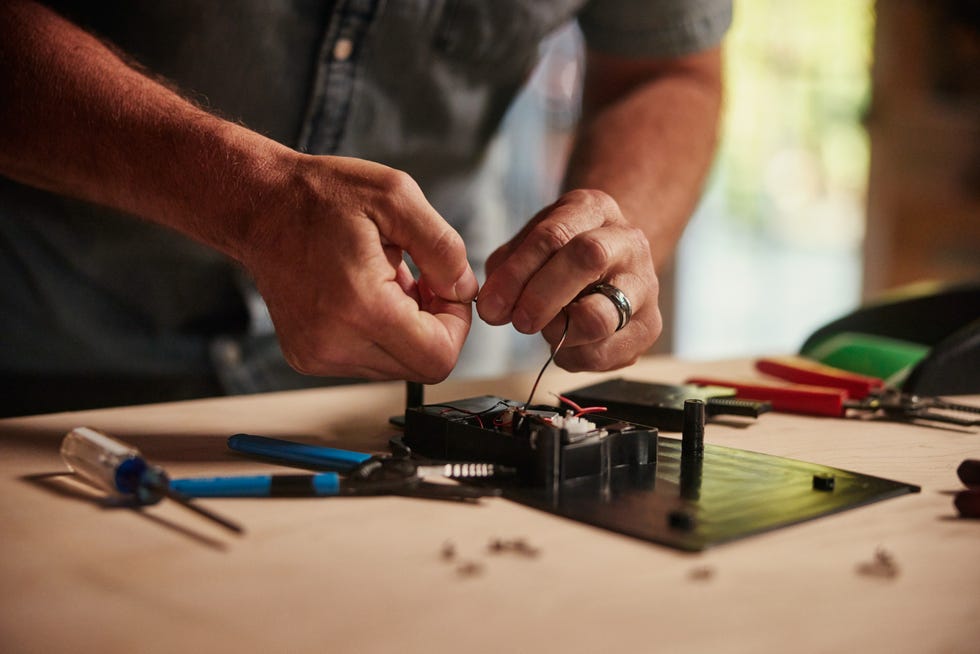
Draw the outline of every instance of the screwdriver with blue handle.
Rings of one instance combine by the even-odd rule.
[[[243,533],[242,527],[235,523],[191,502],[188,496],[173,488],[166,472],[158,466],[150,464],[138,450],[99,431],[86,427],[77,427],[68,432],[64,438],[60,450],[62,458],[71,470],[90,484],[116,496],[125,498],[140,506],[153,504],[166,497],[233,532]]]
[[[377,456],[366,453],[314,445],[248,434],[238,434],[229,438],[228,445],[232,450],[274,462],[327,471],[314,474],[281,474],[179,479],[171,482],[171,487],[184,495],[192,497],[283,497],[394,494],[439,499],[467,500],[500,495],[499,489],[459,484],[438,484],[425,481],[425,477],[440,477],[458,480],[488,479],[507,471],[489,463],[421,463],[405,457]]]

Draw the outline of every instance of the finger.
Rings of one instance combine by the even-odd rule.
[[[391,268],[396,268],[404,262],[403,250],[399,246],[386,242],[379,232],[378,237],[381,241],[382,250]]]
[[[565,306],[562,311],[541,330],[542,335],[553,347],[564,334],[564,314],[568,315],[570,325],[565,340],[564,347],[575,347],[598,342],[611,336],[616,332],[619,325],[619,312],[609,299],[600,294],[588,294]]]
[[[634,311],[638,311],[652,292],[650,280],[656,280],[645,241],[637,238],[637,229],[630,226],[607,225],[578,235],[548,261],[527,283],[514,308],[512,321],[516,329],[524,333],[535,333],[545,327],[563,307],[571,303],[593,284],[602,280],[617,286],[627,295]],[[610,301],[606,300],[608,307],[589,299],[586,303],[587,309],[576,325],[577,340],[591,334],[591,340],[608,335],[618,326],[618,314]]]
[[[375,379],[403,379],[435,384],[445,378],[453,368],[469,328],[472,310],[470,304],[448,302],[436,296],[425,309],[421,308],[394,283],[388,283],[379,289],[370,308],[347,317],[355,338],[343,338],[343,347],[336,347],[337,338],[324,338],[315,332],[283,344],[283,351],[291,365],[299,371],[308,374],[352,375]],[[289,343],[298,344],[300,350],[294,351],[287,349]]]
[[[583,206],[566,203],[553,205],[545,216],[529,228],[523,239],[510,249],[507,257],[489,274],[478,299],[477,306],[480,315],[488,324],[499,325],[512,321],[514,307],[525,286],[536,272],[578,234],[601,226],[605,221],[604,215],[597,211],[583,210]]]
[[[361,356],[366,361],[371,361],[372,365],[365,363],[350,364],[339,369],[332,370],[330,376],[338,376],[377,381],[402,380],[410,379],[415,373],[398,362],[392,356],[375,346],[375,353]]]
[[[290,364],[301,373],[320,375],[347,375],[375,379],[407,379],[421,381],[437,381],[452,369],[469,325],[470,306],[423,298],[406,264],[400,261],[397,268],[391,268],[388,255],[379,249],[372,254],[369,250],[360,253],[357,263],[358,277],[347,284],[333,284],[323,294],[301,303],[284,301],[277,295],[268,293],[270,310],[276,322],[283,352]],[[385,341],[413,331],[406,331],[404,324],[420,317],[434,318],[434,336],[406,338],[409,353],[420,352],[419,360],[412,360]],[[330,321],[319,320],[306,314],[304,308],[329,305],[332,316]],[[427,309],[459,316],[457,322],[439,315],[446,325],[426,313]],[[440,357],[432,356],[436,363],[433,367],[424,359],[428,348],[435,348]],[[456,324],[460,319],[465,324],[461,327]]]
[[[484,266],[487,276],[490,276],[513,252],[524,240],[532,228],[558,205],[559,201],[556,202],[542,209],[529,220],[515,236],[495,250],[487,259]]]
[[[492,276],[497,269],[510,255],[516,246],[515,241],[509,241],[499,247],[491,253],[484,264],[484,269],[487,276]]]
[[[570,329],[565,343],[569,346],[578,346],[600,341],[611,336],[620,329],[620,312],[616,304],[606,295],[596,292],[589,292],[580,296],[564,307],[562,311],[568,313],[570,320]],[[656,278],[639,277],[631,273],[622,273],[606,278],[608,283],[623,292],[630,304],[631,314],[631,321],[642,315],[643,308],[648,305],[656,306],[657,302],[658,290]],[[560,337],[563,325],[560,313],[540,331],[549,343],[554,343]]]
[[[569,372],[580,372],[584,371],[601,372],[613,370],[631,365],[637,361],[641,352],[634,348],[623,338],[607,339],[599,344],[562,348],[554,359],[556,365]]]
[[[569,346],[577,346],[598,342],[611,336],[616,332],[620,324],[620,314],[618,309],[607,296],[597,293],[590,293],[575,301],[566,309],[572,317],[576,326],[574,330],[570,332],[568,342]],[[632,292],[628,289],[638,285],[622,283],[620,275],[612,285],[623,290],[634,311],[643,297],[639,292]]]
[[[420,292],[419,285],[414,278],[407,264],[402,260],[396,269],[395,281],[401,288],[405,294],[412,298],[417,304],[420,303]]]
[[[436,295],[427,304],[423,298],[422,307],[415,306],[398,290],[389,290],[381,296],[384,308],[377,317],[378,323],[384,327],[377,335],[377,345],[412,371],[411,380],[434,383],[442,380],[452,371],[469,330],[472,317],[471,303],[450,302]]]
[[[461,237],[435,210],[426,200],[417,184],[407,174],[391,170],[391,179],[384,188],[386,194],[380,203],[380,210],[374,210],[371,216],[383,236],[407,251],[436,294],[446,299],[461,302],[470,302],[476,297],[478,285],[475,275],[467,260],[465,246]]]
[[[606,194],[598,191],[582,189],[576,189],[563,194],[559,199],[536,213],[521,229],[515,236],[489,256],[485,266],[488,274],[493,272],[527,237],[541,221],[560,208],[573,209],[577,207],[581,210],[593,212],[600,215],[608,216],[618,214],[620,209],[613,199]]]
[[[555,363],[560,367],[571,372],[586,371],[607,371],[631,365],[652,346],[662,331],[662,319],[659,309],[656,305],[648,305],[645,310],[620,331],[598,342],[581,345],[569,345],[567,341],[555,356]]]
[[[349,377],[376,380],[407,379],[413,377],[416,373],[376,344],[369,340],[353,338],[344,339],[343,347],[334,347],[333,339],[325,343],[317,339],[314,333],[305,338],[286,339],[280,334],[280,346],[286,361],[301,374]]]

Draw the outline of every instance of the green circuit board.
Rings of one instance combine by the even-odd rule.
[[[701,463],[681,463],[681,440],[659,437],[657,462],[638,468],[614,469],[607,480],[598,475],[563,482],[557,495],[526,487],[506,489],[504,494],[512,500],[602,528],[689,551],[696,551],[730,541],[921,490],[917,486],[821,465],[742,450],[707,444]]]

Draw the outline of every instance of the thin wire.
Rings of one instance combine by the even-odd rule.
[[[474,411],[452,405],[451,404],[439,403],[426,405],[432,407],[442,407],[448,410],[441,413],[444,413],[450,410],[465,414],[465,415],[470,417],[481,416],[494,411],[497,407],[502,405],[506,407],[508,403],[504,400],[498,400],[497,402],[488,408],[480,411]]]
[[[528,399],[523,408],[524,412],[530,406],[539,383],[545,371],[554,358],[565,341],[568,333],[569,325],[569,316],[567,311],[565,311],[565,324],[561,338],[558,343],[541,369],[533,385]]]
[[[572,407],[575,412],[575,417],[580,417],[583,415],[608,411],[607,407],[600,406],[582,407],[570,399],[562,395],[553,393],[560,401]]]

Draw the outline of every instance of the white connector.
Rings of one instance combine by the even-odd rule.
[[[593,431],[597,429],[596,424],[583,418],[574,416],[570,411],[563,416],[555,416],[551,418],[551,424],[556,428],[566,430],[570,436],[582,435]]]

